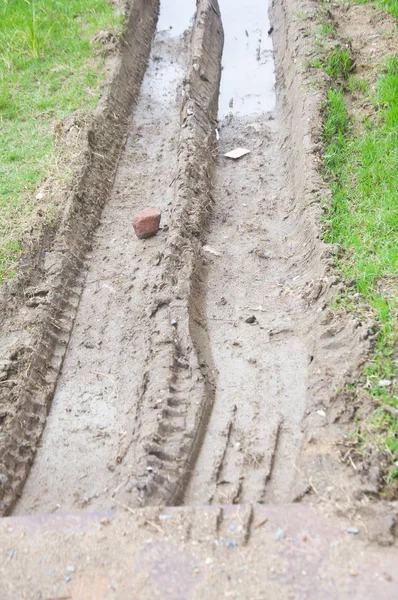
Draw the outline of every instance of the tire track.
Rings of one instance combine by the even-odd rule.
[[[276,75],[277,101],[275,110],[268,110],[272,103],[269,92],[273,83],[270,46],[264,47],[269,25],[261,0],[251,0],[243,6],[238,2],[220,2],[226,38],[220,101],[221,113],[218,165],[214,179],[215,206],[204,248],[204,266],[199,294],[203,297],[201,319],[210,340],[204,344],[204,335],[197,340],[201,353],[213,367],[216,381],[214,405],[201,450],[184,497],[184,504],[278,503],[295,501],[319,483],[319,489],[335,489],[334,493],[348,497],[342,486],[343,477],[337,450],[330,452],[334,436],[342,434],[328,423],[326,410],[336,399],[336,389],[360,364],[366,348],[360,331],[363,326],[346,315],[333,314],[327,307],[337,294],[336,279],[330,267],[330,250],[320,239],[320,214],[319,201],[324,189],[316,155],[315,133],[311,120],[321,100],[312,94],[310,106],[302,90],[303,76],[295,58],[298,53],[297,23],[291,18],[295,3],[288,0],[273,3],[277,66]],[[238,147],[248,148],[252,152],[236,162],[224,158],[224,153]],[[258,79],[246,77],[255,72]],[[235,76],[231,87],[230,72]]]
[[[159,31],[153,43],[151,59],[116,177],[112,197],[105,209],[98,229],[74,330],[42,444],[15,513],[46,512],[58,509],[95,508],[119,503],[138,504],[175,503],[182,492],[185,475],[195,454],[201,419],[207,407],[207,385],[190,338],[189,317],[190,286],[198,243],[194,233],[201,230],[207,210],[212,160],[206,151],[215,136],[213,125],[209,127],[216,114],[222,39],[220,24],[208,2],[199,3],[192,33],[175,37],[168,31]],[[132,238],[131,215],[146,205],[157,205],[162,211],[164,228],[156,237],[144,242]],[[217,29],[218,39],[214,53],[204,53]]]

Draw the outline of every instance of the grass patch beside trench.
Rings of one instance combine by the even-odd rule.
[[[398,173],[398,56],[390,57],[385,63],[385,68],[379,75],[375,91],[370,91],[368,83],[349,74],[349,67],[344,74],[341,65],[350,65],[345,61],[338,61],[336,72],[332,74],[327,70],[333,51],[321,61],[323,68],[334,80],[328,91],[323,132],[325,146],[324,157],[325,173],[331,187],[333,201],[327,212],[327,229],[324,241],[339,244],[343,251],[337,264],[345,278],[355,284],[338,302],[344,308],[352,308],[358,311],[364,303],[372,308],[378,323],[379,335],[375,353],[364,372],[365,386],[379,406],[364,427],[358,423],[358,444],[366,453],[368,446],[376,446],[390,457],[391,468],[387,478],[387,484],[398,478],[398,398],[396,394],[398,371]],[[347,94],[354,92],[372,106],[372,110],[355,125],[348,109]]]
[[[356,4],[372,4],[393,15],[398,20],[398,0],[356,0]]]
[[[77,110],[88,111],[97,104],[100,94],[100,86],[104,75],[103,62],[96,57],[96,50],[90,40],[102,29],[119,31],[122,19],[107,0],[1,0],[0,5],[0,259],[0,280],[14,276],[22,249],[20,242],[23,233],[31,228],[37,218],[38,210],[45,219],[50,217],[52,209],[43,199],[36,199],[35,191],[42,181],[51,174],[56,154],[53,144],[53,127],[55,122]]]

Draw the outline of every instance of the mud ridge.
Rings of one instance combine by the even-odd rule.
[[[360,491],[363,485],[360,477],[342,464],[336,442],[343,440],[350,430],[349,422],[352,411],[349,398],[338,390],[357,379],[370,351],[372,331],[371,323],[359,321],[353,314],[335,312],[329,308],[344,285],[334,269],[336,248],[321,241],[322,201],[330,197],[330,191],[324,183],[322,173],[322,136],[323,108],[326,98],[324,87],[316,89],[304,65],[312,58],[314,51],[313,42],[307,37],[306,24],[297,16],[295,3],[291,0],[273,1],[272,17],[276,25],[274,35],[276,54],[277,97],[286,132],[281,140],[293,194],[286,208],[286,223],[293,223],[292,228],[300,242],[290,263],[291,278],[302,283],[302,297],[306,304],[309,318],[307,333],[311,343],[306,413],[304,421],[304,442],[297,468],[296,494],[299,499],[306,490],[321,498],[354,506],[358,499],[366,500]],[[305,2],[303,8],[307,18],[316,22],[318,6],[313,2]]]
[[[120,55],[111,63],[107,89],[99,107],[88,126],[75,119],[68,126],[74,136],[79,129],[78,142],[82,149],[79,167],[66,193],[66,207],[56,234],[50,246],[43,247],[37,255],[33,268],[23,275],[20,282],[3,291],[2,306],[2,337],[0,349],[3,369],[0,390],[1,427],[0,448],[0,514],[7,514],[22,488],[35,454],[36,448],[42,434],[78,306],[85,273],[85,257],[91,246],[92,235],[98,224],[102,208],[109,196],[118,159],[123,145],[125,128],[133,105],[137,98],[148,58],[159,9],[159,0],[134,0],[126,4],[126,32],[121,44]]]
[[[202,0],[198,2],[192,36],[188,72],[184,83],[181,113],[181,129],[178,150],[178,171],[175,184],[175,195],[171,218],[170,235],[164,251],[162,275],[157,286],[157,294],[148,311],[152,323],[149,330],[151,339],[156,340],[160,330],[163,335],[152,345],[143,377],[143,391],[140,401],[140,414],[152,413],[151,422],[144,427],[138,422],[135,456],[137,498],[130,503],[175,505],[180,502],[203,433],[212,396],[212,378],[210,366],[199,359],[191,320],[195,314],[195,282],[197,277],[203,227],[212,205],[211,189],[214,166],[215,134],[223,41],[223,33],[217,2]],[[149,472],[146,468],[148,464],[155,465]],[[158,376],[167,372],[167,378]]]

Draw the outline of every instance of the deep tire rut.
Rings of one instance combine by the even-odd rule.
[[[217,380],[215,403],[202,450],[185,501],[191,503],[284,502],[294,498],[295,464],[299,457],[303,433],[301,427],[305,410],[311,340],[305,327],[306,305],[302,297],[302,279],[289,258],[297,255],[303,242],[293,233],[287,216],[290,196],[285,167],[278,150],[279,142],[278,124],[273,113],[258,120],[237,118],[230,124],[226,121],[221,129],[220,157],[214,192],[218,200],[207,243],[218,255],[209,255],[204,287],[206,319]],[[252,148],[251,155],[236,163],[222,157],[223,152],[238,146]]]

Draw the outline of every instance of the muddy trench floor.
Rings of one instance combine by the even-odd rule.
[[[347,373],[354,374],[367,347],[361,328],[350,319],[333,316],[328,309],[337,281],[327,264],[328,253],[320,239],[316,210],[309,195],[322,187],[308,166],[309,154],[303,146],[312,108],[301,103],[292,60],[281,84],[280,47],[291,39],[285,22],[275,39],[278,77],[276,105],[273,109],[239,108],[231,98],[229,114],[220,114],[217,123],[211,101],[206,110],[200,100],[218,91],[221,68],[221,21],[213,6],[180,36],[158,29],[153,41],[150,59],[137,104],[132,112],[110,199],[104,209],[81,275],[83,286],[74,324],[42,438],[23,490],[14,509],[13,515],[39,514],[165,503],[191,505],[274,504],[327,498],[350,505],[349,495],[357,488],[333,443],[347,432],[339,418],[345,409],[337,402],[329,413],[336,389]],[[135,238],[132,227],[132,216],[147,206],[157,206],[163,215],[158,235],[144,241]],[[247,30],[246,50],[274,77],[269,65],[273,54],[260,38],[252,48]],[[218,44],[200,51],[200,76],[191,50],[199,44],[201,27],[219,35]],[[186,134],[186,123],[196,120],[206,133],[200,141]],[[241,146],[251,152],[236,161],[223,154]],[[205,151],[203,160],[190,154],[190,144]],[[192,188],[190,181],[196,168],[203,170]],[[185,104],[188,93],[196,94],[195,102]],[[205,208],[195,208],[195,195]]]

